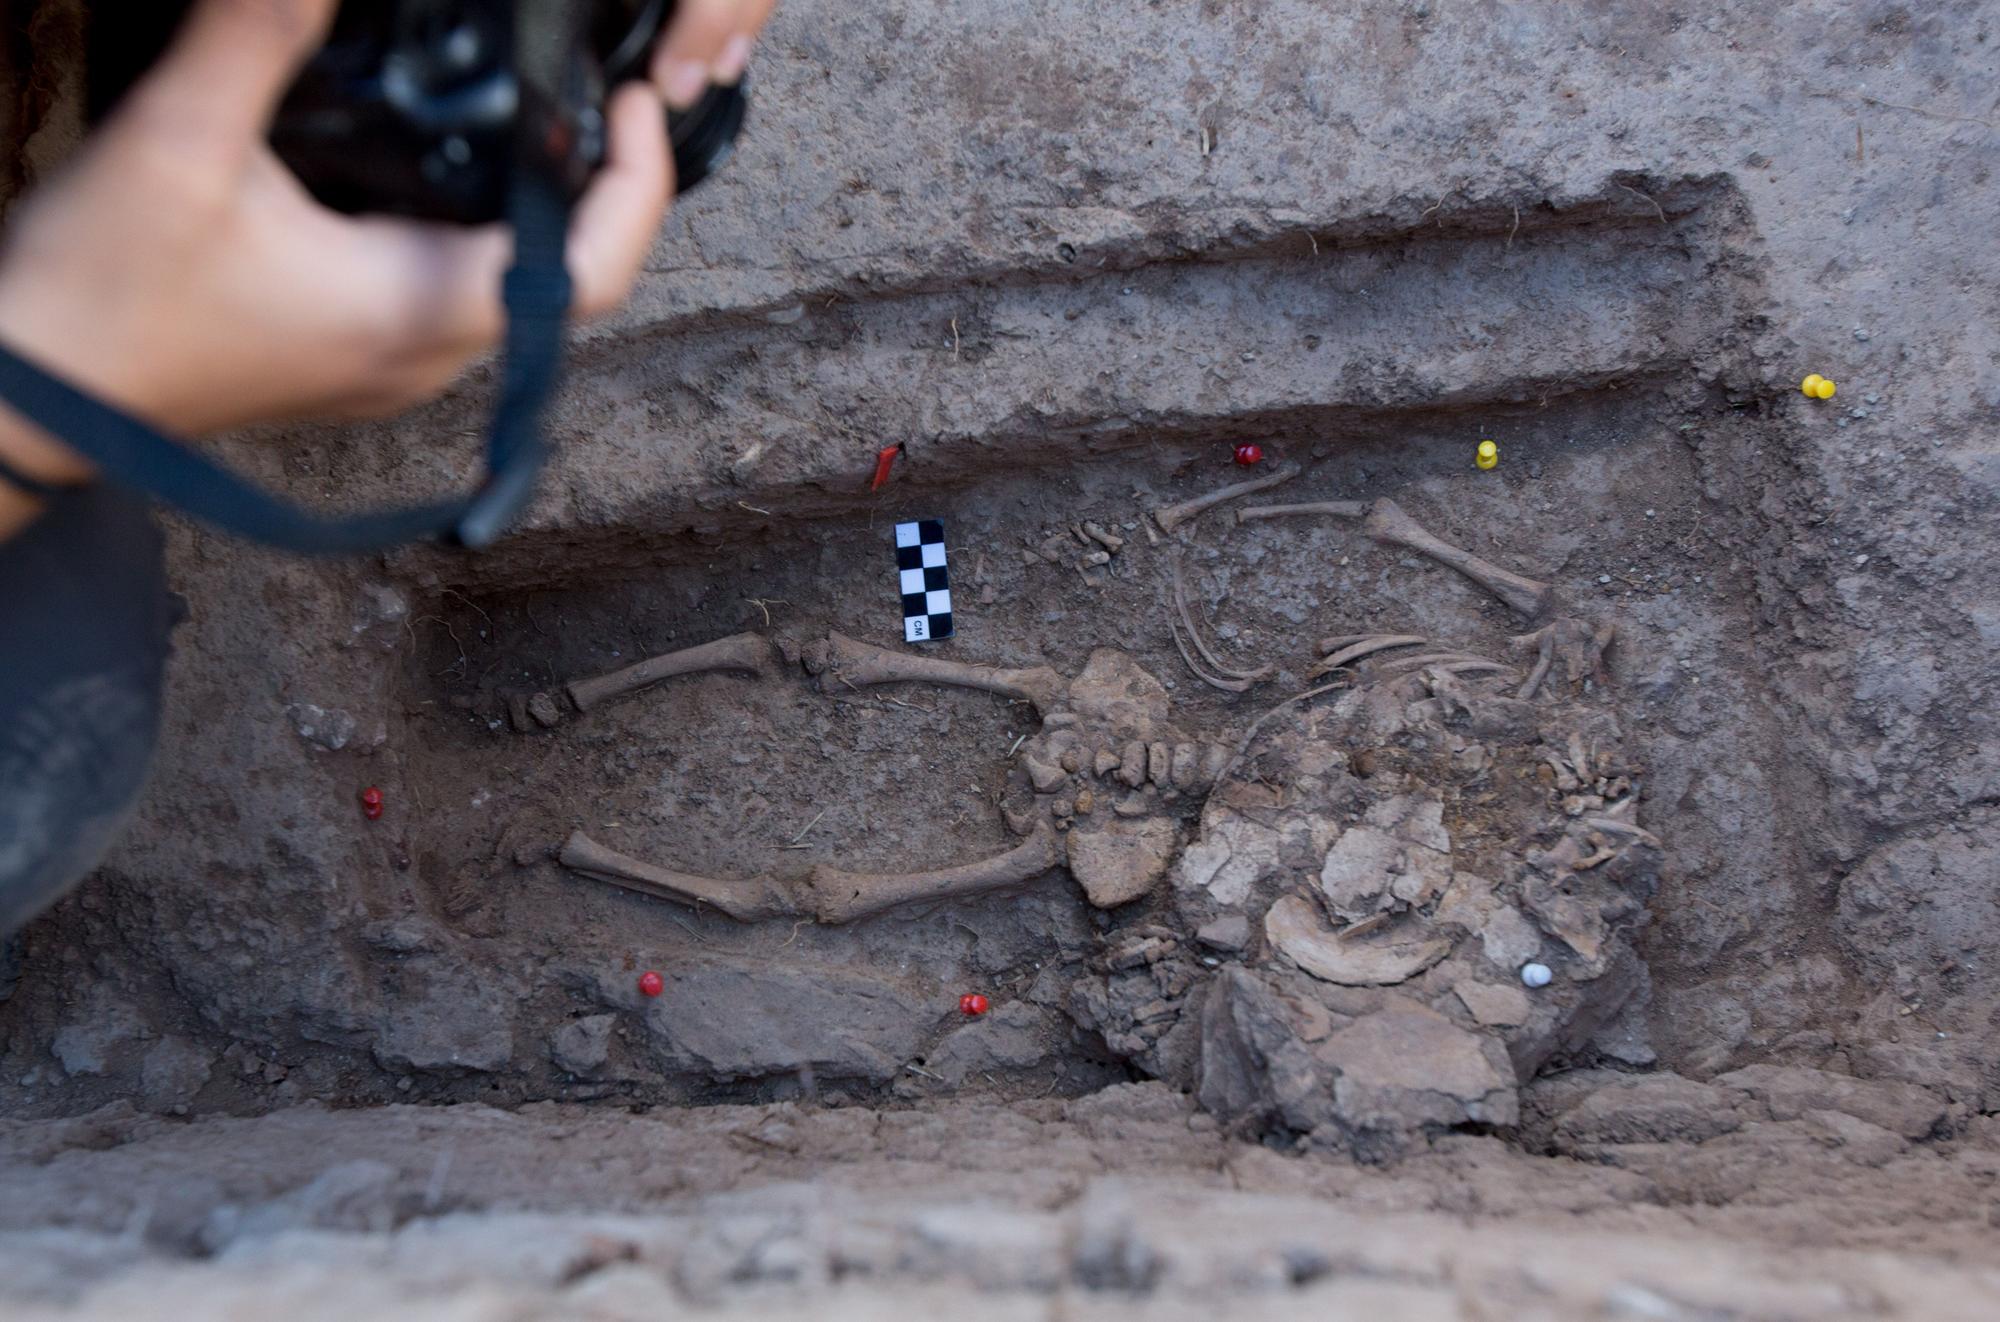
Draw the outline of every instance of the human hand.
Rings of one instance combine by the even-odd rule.
[[[504,227],[465,228],[333,213],[311,199],[264,142],[271,113],[299,66],[323,36],[336,0],[199,0],[174,44],[60,175],[22,204],[0,250],[0,338],[41,365],[163,429],[185,434],[306,415],[369,416],[399,410],[436,393],[504,328],[498,289],[512,246]],[[577,207],[568,247],[579,317],[610,310],[628,291],[673,191],[659,93],[638,82],[618,90],[609,104],[609,160]]]
[[[708,84],[732,85],[742,78],[755,38],[769,17],[775,0],[679,0],[674,14],[655,52],[649,75],[668,106],[683,110],[698,99]]]

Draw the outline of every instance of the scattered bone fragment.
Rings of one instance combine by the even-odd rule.
[[[586,711],[604,702],[672,677],[718,671],[750,674],[761,678],[770,674],[773,656],[771,644],[759,634],[743,633],[647,659],[598,677],[570,682],[565,688],[578,711]]]
[[[1441,960],[1450,951],[1451,941],[1437,936],[1396,939],[1392,936],[1342,940],[1326,927],[1306,898],[1293,895],[1280,898],[1265,915],[1265,937],[1269,944],[1309,974],[1324,981],[1351,986],[1384,986],[1404,982]]]
[[[552,696],[545,692],[537,692],[528,699],[527,708],[530,717],[543,728],[554,728],[562,718],[560,708]]]
[[[1375,541],[1412,550],[1459,572],[1517,611],[1532,618],[1542,615],[1552,599],[1552,586],[1505,569],[1434,536],[1386,496],[1372,502],[1340,501],[1301,505],[1254,507],[1238,511],[1238,522],[1284,515],[1327,515],[1363,519],[1363,532]]]
[[[1380,911],[1395,911],[1423,904],[1443,893],[1451,878],[1451,839],[1442,824],[1442,803],[1427,796],[1401,795],[1373,804],[1362,821],[1342,833],[1325,855],[1319,882],[1335,915],[1357,923]]]
[[[1089,538],[1099,544],[1107,551],[1115,555],[1121,550],[1124,544],[1124,539],[1111,533],[1095,522],[1085,522],[1082,526],[1083,533]]]
[[[1154,511],[1153,518],[1163,532],[1171,533],[1179,526],[1218,504],[1275,487],[1298,475],[1302,469],[1297,463],[1288,461],[1279,465],[1263,477],[1220,488],[1203,496]]]
[[[1061,676],[1048,667],[1013,669],[979,666],[877,647],[829,631],[829,672],[836,682],[859,687],[898,682],[920,682],[970,688],[1028,701],[1046,713],[1058,705],[1068,688]]]
[[[1515,696],[1525,699],[1534,697],[1550,673],[1559,665],[1561,674],[1572,687],[1586,680],[1604,681],[1604,655],[1615,638],[1616,626],[1611,623],[1597,624],[1565,616],[1553,620],[1536,631],[1513,638],[1509,643],[1517,650],[1535,650],[1537,658],[1528,677]]]

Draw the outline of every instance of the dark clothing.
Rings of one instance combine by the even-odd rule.
[[[60,491],[37,521],[0,546],[0,943],[95,868],[131,814],[144,785],[159,727],[164,666],[179,600],[166,590],[162,536],[145,500],[114,488],[100,486]]]

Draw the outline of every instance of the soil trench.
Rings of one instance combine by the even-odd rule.
[[[424,546],[352,563],[293,562],[168,519],[175,588],[187,596],[157,774],[133,829],[95,874],[0,953],[0,1311],[30,1317],[224,1313],[878,1316],[894,1307],[982,1316],[1993,1317],[2000,1180],[1996,594],[1991,233],[1990,11],[1727,7],[1701,18],[1541,5],[1479,19],[1419,5],[1354,15],[1305,4],[931,10],[799,0],[760,47],[754,129],[729,169],[675,209],[629,309],[578,334],[548,478],[521,530],[477,557]],[[304,498],[357,507],[459,483],[480,437],[491,369],[396,421],[218,441],[232,464]],[[905,642],[906,571],[897,526],[943,526],[952,635]],[[62,56],[53,2],[0,65]],[[1838,378],[1835,399],[1801,394],[1808,370]],[[31,139],[25,91],[0,139]],[[928,75],[881,54],[932,50]]]

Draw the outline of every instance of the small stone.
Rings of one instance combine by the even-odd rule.
[[[1172,822],[1163,818],[1148,817],[1135,820],[1116,820],[1097,830],[1072,832],[1068,838],[1069,869],[1093,905],[1104,910],[1133,901],[1148,893],[1164,874],[1176,848],[1176,833]]]
[[[1032,754],[1023,753],[1021,760],[1037,793],[1051,793],[1067,780],[1067,775],[1059,765],[1047,762]]]
[[[608,1060],[610,1040],[616,1017],[611,1014],[599,1014],[571,1021],[559,1028],[551,1037],[551,1058],[557,1067],[571,1074],[587,1077],[602,1069]]]
[[[156,1113],[188,1104],[209,1080],[215,1058],[211,1052],[187,1040],[170,1037],[161,1039],[148,1050],[141,1064],[141,1106]]]
[[[352,740],[358,728],[358,722],[353,715],[340,708],[323,708],[313,703],[293,703],[286,710],[299,737],[306,742],[327,751],[337,751],[346,747]]]
[[[1082,558],[1081,563],[1085,568],[1099,567],[1109,563],[1112,557],[1108,551],[1100,549],[1087,552]]]
[[[1130,787],[1137,788],[1146,780],[1148,757],[1146,745],[1142,742],[1135,740],[1125,743],[1118,772],[1120,780]]]
[[[1065,748],[1061,755],[1059,761],[1064,771],[1071,773],[1079,771],[1082,765],[1082,758],[1077,747]]]
[[[1107,748],[1096,752],[1093,764],[1093,771],[1096,776],[1102,777],[1115,770],[1121,766],[1121,760],[1117,752]]]
[[[1076,796],[1074,804],[1074,812],[1078,815],[1088,815],[1094,810],[1096,802],[1094,792],[1088,789],[1079,792]]]
[[[1191,743],[1178,743],[1173,749],[1170,768],[1171,783],[1175,788],[1184,792],[1192,790],[1196,786],[1199,767],[1199,752],[1197,746]]]
[[[553,728],[560,722],[561,712],[553,698],[547,692],[538,692],[528,699],[528,711],[531,718],[544,728]]]
[[[1462,980],[1454,986],[1454,992],[1477,1023],[1489,1027],[1516,1027],[1527,1022],[1531,1009],[1527,995],[1517,987]]]
[[[1196,940],[1208,948],[1228,953],[1235,953],[1244,950],[1249,945],[1249,925],[1247,917],[1240,914],[1230,914],[1212,920],[1201,925],[1196,931]]]
[[[1151,804],[1143,792],[1136,792],[1125,795],[1114,806],[1114,812],[1118,817],[1131,818],[1145,816],[1152,811]]]
[[[526,733],[538,728],[529,715],[527,695],[514,694],[508,698],[509,723],[516,732]]]
[[[1156,785],[1164,787],[1171,783],[1170,771],[1171,755],[1168,745],[1156,740],[1148,745],[1146,751],[1146,767],[1147,779]]]

